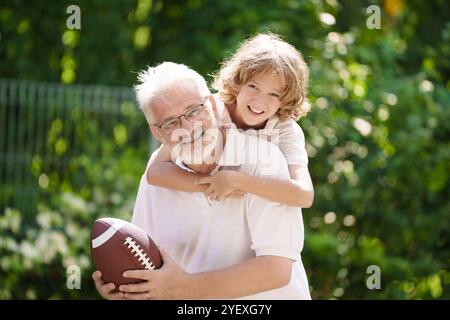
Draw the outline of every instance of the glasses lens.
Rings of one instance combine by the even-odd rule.
[[[186,112],[186,117],[190,120],[200,120],[203,118],[203,114],[204,108],[203,104],[192,109],[187,113]]]
[[[176,129],[177,129],[180,127],[179,124],[179,119],[173,119],[166,122],[161,125],[161,129],[165,131],[166,133],[170,133]]]

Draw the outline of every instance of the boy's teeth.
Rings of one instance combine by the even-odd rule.
[[[264,111],[259,110],[255,109],[250,106],[249,105],[249,109],[253,112],[258,114],[262,114]]]

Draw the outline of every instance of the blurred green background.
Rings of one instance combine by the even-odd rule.
[[[138,70],[165,60],[188,64],[210,80],[222,60],[247,36],[262,31],[278,32],[302,52],[311,70],[310,98],[313,104],[312,112],[299,122],[305,133],[316,197],[313,207],[303,211],[306,232],[303,259],[314,299],[450,299],[450,203],[449,199],[450,141],[450,25],[448,0],[396,0],[362,1],[346,0],[208,1],[196,0],[180,1],[45,1],[5,0],[0,8],[0,299],[36,299],[99,298],[92,283],[89,234],[92,223],[99,216],[131,217],[139,180],[153,145],[143,116],[136,107],[132,90]],[[81,31],[66,28],[67,6],[77,4],[81,10]],[[369,265],[379,265],[381,272],[381,290],[369,290],[366,286]],[[381,29],[369,29],[367,7],[373,4],[381,8]],[[67,284],[69,265],[77,265],[81,271],[81,289],[69,289]]]

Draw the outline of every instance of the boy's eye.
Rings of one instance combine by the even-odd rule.
[[[248,87],[254,89],[258,88],[254,85],[252,84],[251,84],[249,84]]]
[[[274,97],[279,98],[279,94],[275,93],[271,93],[270,95]]]

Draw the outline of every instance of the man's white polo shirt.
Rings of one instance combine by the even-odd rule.
[[[133,215],[132,222],[147,231],[157,244],[166,250],[177,263],[188,273],[196,273],[220,269],[241,263],[255,256],[270,255],[285,257],[293,259],[291,279],[287,286],[244,297],[241,299],[311,299],[306,274],[299,254],[303,248],[304,232],[301,209],[272,202],[252,194],[247,194],[238,199],[226,199],[222,201],[210,203],[203,193],[176,191],[149,185],[144,174],[141,179]],[[276,146],[263,140],[240,133],[235,129],[228,131],[225,147],[216,170],[237,170],[251,175],[282,178],[289,179],[289,174],[285,158]]]

